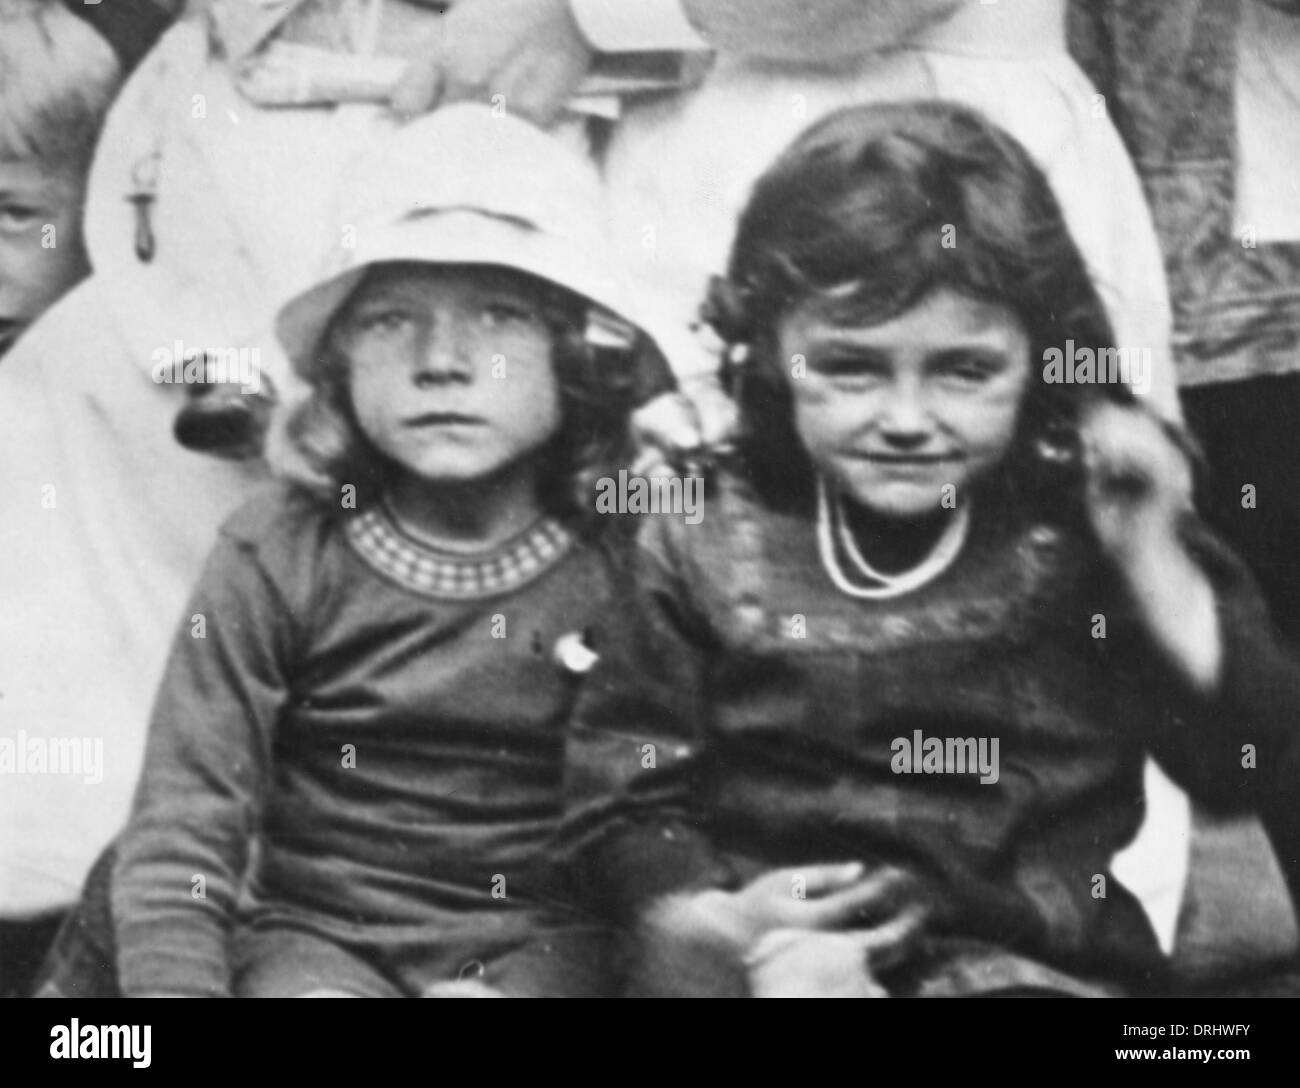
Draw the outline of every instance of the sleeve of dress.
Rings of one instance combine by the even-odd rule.
[[[573,895],[582,906],[622,925],[633,921],[650,901],[676,890],[729,883],[729,870],[712,849],[707,830],[693,810],[708,756],[700,744],[708,715],[704,683],[711,647],[706,625],[691,607],[686,578],[671,549],[662,546],[671,533],[662,531],[670,520],[650,517],[641,546],[625,577],[617,632],[600,651],[600,659],[580,695],[567,741],[565,779],[566,814],[559,841]],[[672,524],[679,533],[690,527]]]
[[[292,614],[251,543],[223,535],[210,555],[172,647],[150,721],[143,771],[130,820],[120,840],[112,897],[122,991],[128,996],[158,993],[220,996],[231,992],[226,941],[259,817],[260,799],[267,781],[272,733],[286,694],[285,666],[291,652]]]
[[[1294,648],[1286,646],[1272,623],[1266,603],[1251,573],[1222,540],[1200,521],[1189,518],[1184,529],[1185,544],[1214,587],[1222,648],[1220,681],[1215,695],[1207,699],[1171,689],[1165,714],[1159,715],[1151,746],[1160,763],[1198,800],[1219,810],[1256,810],[1269,834],[1295,902],[1300,902],[1300,741],[1300,661]]]

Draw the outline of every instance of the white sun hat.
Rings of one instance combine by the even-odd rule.
[[[329,323],[360,283],[371,266],[389,261],[498,266],[526,272],[576,293],[635,328],[637,323],[607,238],[608,219],[600,176],[592,162],[533,125],[482,105],[462,104],[440,109],[381,138],[340,178],[338,248],[328,256],[320,281],[282,306],[276,322],[276,333],[296,371],[310,380]]]

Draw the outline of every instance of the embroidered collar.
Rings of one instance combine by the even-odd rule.
[[[423,595],[454,599],[479,599],[510,592],[542,575],[566,555],[574,543],[572,535],[556,519],[544,518],[490,554],[465,556],[439,551],[403,532],[389,511],[381,503],[346,520],[345,537],[359,557],[380,574],[410,590]]]

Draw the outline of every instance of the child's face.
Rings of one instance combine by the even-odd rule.
[[[338,344],[349,361],[349,388],[356,421],[377,448],[409,473],[433,483],[456,484],[483,479],[516,463],[548,442],[561,425],[561,402],[552,362],[553,334],[543,319],[539,291],[523,276],[493,269],[445,268],[427,265],[388,265],[372,274],[352,299],[342,319]]]
[[[81,233],[81,215],[84,196],[84,179],[70,169],[61,170],[29,159],[20,161],[0,159],[0,357],[10,348],[24,329],[90,271]]]
[[[946,485],[954,485],[959,502],[964,487],[1000,463],[1012,444],[1031,373],[1027,332],[1011,310],[940,288],[891,321],[866,328],[831,321],[816,299],[796,307],[778,326],[778,345],[784,362],[801,353],[806,359],[806,377],[789,377],[797,430],[816,468],[859,505],[887,517],[914,518],[939,509]]]

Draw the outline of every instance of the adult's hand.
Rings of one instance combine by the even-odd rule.
[[[392,104],[399,113],[415,115],[455,101],[476,101],[503,105],[508,111],[544,126],[554,121],[592,67],[594,53],[581,31],[566,0],[459,0],[444,20],[429,56],[412,62],[395,91]]]

